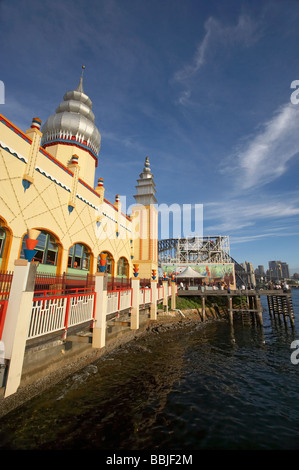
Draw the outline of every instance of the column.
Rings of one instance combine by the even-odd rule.
[[[257,315],[259,320],[260,325],[262,326],[263,324],[263,319],[262,315],[263,311],[261,304],[261,300],[259,296],[256,296],[255,298],[257,311]]]
[[[132,290],[133,288],[132,297],[132,301],[131,322],[131,329],[135,330],[139,329],[139,313],[140,293],[140,279],[138,278],[132,278]]]
[[[167,314],[168,312],[168,281],[162,281],[163,289],[163,300],[164,312],[165,310]]]
[[[69,164],[68,167],[73,173],[73,178],[72,185],[69,202],[68,203],[68,209],[70,213],[72,212],[75,207],[76,203],[77,188],[78,184],[79,176],[80,172],[80,168],[78,164],[79,157],[77,155],[73,155]]]
[[[233,324],[233,318],[232,301],[232,297],[230,296],[228,296],[228,310],[230,323]]]
[[[5,397],[15,393],[20,385],[27,338],[32,311],[34,290],[37,264],[28,262],[27,260],[16,260],[15,265],[13,278],[10,293],[2,339],[5,349],[5,358],[9,361],[7,378],[5,392]]]
[[[29,188],[34,181],[34,175],[36,163],[39,152],[40,145],[42,134],[40,130],[41,122],[40,118],[33,118],[31,128],[26,131],[26,133],[32,140],[28,156],[28,161],[26,165],[25,172],[23,176],[23,180],[22,182],[25,190]]]
[[[173,280],[171,283],[171,309],[174,310],[176,309],[176,284]]]
[[[202,320],[205,321],[206,319],[205,303],[205,296],[203,296],[201,297],[202,301]]]
[[[157,299],[158,295],[157,286],[157,281],[151,281],[152,298],[152,302],[150,308],[150,319],[152,320],[156,320],[157,318]]]
[[[95,283],[96,299],[95,318],[95,322],[93,330],[92,343],[92,348],[102,348],[105,346],[106,334],[106,325],[107,303],[107,273],[95,273]]]

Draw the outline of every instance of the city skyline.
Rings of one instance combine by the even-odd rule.
[[[155,178],[158,204],[203,204],[203,235],[222,235],[230,237],[230,255],[241,264],[246,260],[255,266],[268,264],[269,260],[282,260],[289,265],[291,273],[299,272],[298,238],[299,234],[299,185],[297,176],[299,168],[299,109],[298,98],[299,62],[297,57],[299,5],[292,1],[238,1],[216,2],[192,1],[140,2],[133,0],[88,2],[67,0],[63,3],[29,1],[25,2],[0,1],[1,53],[0,81],[5,85],[5,101],[0,106],[0,113],[24,131],[29,128],[33,117],[39,117],[43,124],[55,111],[65,92],[77,87],[84,64],[84,91],[92,99],[96,123],[102,137],[96,179],[102,177],[108,189],[107,198],[113,201],[116,194],[127,196],[129,205],[133,203],[136,180],[147,155]]]

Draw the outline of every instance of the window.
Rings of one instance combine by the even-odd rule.
[[[5,241],[6,237],[6,233],[5,230],[4,230],[0,228],[0,258],[4,257],[3,256]]]
[[[69,252],[68,263],[68,267],[78,269],[85,270],[89,270],[90,264],[90,254],[88,249],[85,245],[77,243],[70,248]]]
[[[107,251],[103,251],[102,253],[107,254],[106,260],[107,260],[106,268],[105,272],[111,276],[112,275],[114,275],[114,259],[112,255],[108,252]],[[100,255],[98,258],[98,264],[97,269],[98,273],[100,271],[99,267],[100,259]]]
[[[43,230],[37,238],[38,242],[35,248],[37,252],[34,257],[32,261],[40,262],[41,264],[48,265],[57,266],[58,250],[59,249],[54,237],[49,233]],[[26,247],[26,240],[28,237],[26,234],[23,239],[21,250],[20,258],[25,258],[24,254],[24,250]]]
[[[126,258],[122,257],[121,257],[118,262],[117,265],[117,276],[126,277],[128,277],[128,262]]]

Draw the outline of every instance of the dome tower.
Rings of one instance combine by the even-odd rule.
[[[80,168],[80,177],[88,184],[93,187],[94,186],[95,170],[98,160],[98,155],[101,143],[101,136],[95,124],[95,117],[92,108],[92,102],[88,96],[84,93],[83,86],[83,71],[84,65],[78,86],[75,90],[65,93],[63,100],[57,108],[55,113],[48,118],[42,129],[42,146],[58,160],[66,166],[69,164],[74,153],[79,157],[78,161]]]

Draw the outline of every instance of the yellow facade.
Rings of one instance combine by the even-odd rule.
[[[144,206],[133,206],[132,213],[132,217],[134,221],[133,228],[134,233],[139,233],[135,240],[134,247],[134,263],[139,264],[140,268],[139,272],[141,278],[151,278],[153,269],[158,275],[158,212],[154,205]]]
[[[109,275],[133,277],[133,264],[138,262],[140,277],[151,278],[152,269],[157,269],[157,238],[158,230],[156,209],[150,207],[144,208],[149,215],[149,226],[142,225],[143,237],[146,232],[146,238],[141,240],[130,217],[123,213],[117,196],[113,203],[105,199],[103,182],[99,180],[98,187],[93,188],[97,161],[93,154],[79,145],[57,141],[42,147],[42,133],[33,120],[31,128],[24,133],[0,114],[0,269],[12,271],[15,260],[24,257],[25,237],[30,229],[36,229],[41,233],[38,244],[44,244],[38,253],[39,272],[85,274],[99,271],[99,255],[103,252],[108,253],[109,265]],[[82,247],[81,258],[79,252]]]

